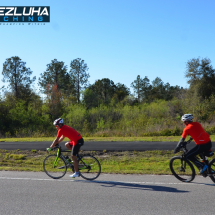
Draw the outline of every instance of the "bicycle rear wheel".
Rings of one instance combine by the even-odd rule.
[[[54,179],[58,179],[63,177],[66,173],[67,169],[67,166],[65,162],[62,158],[62,157],[57,158],[57,156],[55,155],[49,155],[44,159],[43,166],[45,173],[50,177]]]
[[[179,180],[183,182],[191,182],[195,177],[195,170],[193,166],[189,161],[185,159],[180,156],[176,156],[172,158],[171,158],[169,163],[170,169],[173,175]]]
[[[211,160],[209,163],[208,172],[207,173],[212,181],[215,183],[215,159]]]
[[[80,176],[85,179],[88,180],[93,180],[97,178],[100,175],[101,171],[101,167],[99,161],[94,157],[90,155],[83,155],[85,156],[81,156],[79,162],[79,168]]]

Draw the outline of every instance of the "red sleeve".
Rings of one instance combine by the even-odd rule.
[[[57,136],[59,139],[62,135],[61,128],[60,130],[58,130]]]
[[[188,132],[186,128],[185,127],[182,134],[182,138],[186,139],[186,138],[188,134]]]

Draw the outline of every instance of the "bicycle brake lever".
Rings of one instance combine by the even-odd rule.
[[[190,138],[187,142],[188,145],[193,139],[191,136]]]

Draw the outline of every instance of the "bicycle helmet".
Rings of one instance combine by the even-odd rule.
[[[55,125],[63,124],[63,119],[61,118],[57,119],[56,119],[53,124],[53,125],[57,126]]]
[[[187,122],[192,122],[193,118],[193,115],[191,114],[184,114],[181,118],[182,121],[184,122],[189,121]]]

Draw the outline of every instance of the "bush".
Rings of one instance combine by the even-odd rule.
[[[183,100],[174,98],[173,100],[169,101],[159,100],[149,103],[145,103],[133,105],[119,103],[112,106],[108,106],[102,105],[95,108],[87,109],[83,104],[64,104],[64,111],[60,117],[64,118],[65,124],[66,124],[74,128],[84,136],[98,136],[102,137],[115,136],[123,136],[127,137],[134,136],[176,136],[181,135],[183,128],[183,124],[180,120],[182,113],[194,113],[194,120],[201,122],[206,130],[209,134],[215,134],[215,98],[211,96],[211,100],[205,100],[201,101],[196,97],[192,100],[186,97]],[[0,122],[1,137],[33,137],[56,136],[56,130],[52,123],[53,123],[52,116],[48,111],[45,104],[38,103],[36,109],[33,102],[28,104],[24,101],[16,101],[14,105],[10,104],[6,102],[0,103],[2,122]]]

